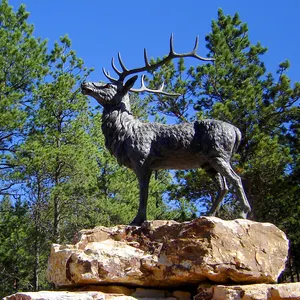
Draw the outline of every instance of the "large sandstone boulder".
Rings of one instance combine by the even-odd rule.
[[[74,286],[90,284],[118,284],[132,286],[141,286],[161,288],[189,285],[197,285],[201,282],[208,280],[219,283],[235,282],[240,283],[274,283],[284,268],[288,250],[288,241],[284,233],[275,226],[268,223],[259,223],[247,220],[224,221],[214,217],[202,217],[189,222],[179,223],[172,221],[154,221],[146,222],[140,227],[134,227],[122,225],[110,228],[100,227],[90,230],[82,230],[78,235],[76,243],[72,245],[53,245],[48,267],[48,279],[59,287]]]

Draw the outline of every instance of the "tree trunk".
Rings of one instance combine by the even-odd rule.
[[[53,229],[53,242],[60,244],[60,240],[59,217],[60,216],[59,209],[59,197],[55,196],[54,199],[54,212]]]
[[[38,236],[36,236],[36,238],[34,248],[34,252],[35,257],[33,275],[33,287],[34,291],[38,291],[39,289],[39,255],[40,251],[39,247]]]
[[[292,260],[290,255],[289,254],[288,262],[290,273],[291,282],[294,282],[293,269]]]

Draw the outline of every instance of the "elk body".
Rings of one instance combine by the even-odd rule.
[[[102,84],[89,82],[81,84],[82,93],[95,98],[97,102],[103,106],[102,127],[105,138],[106,148],[116,157],[119,164],[124,165],[134,171],[138,179],[140,191],[140,199],[138,213],[130,225],[141,225],[146,219],[149,180],[153,171],[163,169],[184,169],[204,168],[208,174],[216,183],[218,187],[218,195],[212,206],[210,212],[213,216],[218,210],[221,202],[228,190],[226,179],[231,182],[242,205],[242,217],[246,217],[251,209],[246,197],[240,177],[235,173],[230,164],[231,158],[237,149],[241,139],[241,134],[238,128],[228,123],[211,119],[202,120],[191,123],[183,123],[175,125],[168,125],[156,123],[146,123],[134,118],[131,112],[128,91],[134,91],[139,92],[146,91],[174,96],[163,91],[163,86],[158,90],[151,90],[145,87],[142,76],[142,88],[137,90],[131,89],[139,76],[133,76],[124,83],[125,77],[132,74],[155,69],[170,60],[177,57],[194,57],[201,60],[212,60],[196,55],[197,39],[193,51],[185,54],[176,54],[173,49],[172,35],[169,55],[160,62],[151,65],[148,61],[146,51],[144,52],[145,66],[140,68],[129,70],[125,67],[119,55],[119,61],[123,71],[120,71],[116,68],[112,59],[112,67],[120,77],[114,80],[104,69],[104,73],[111,82],[107,84]]]

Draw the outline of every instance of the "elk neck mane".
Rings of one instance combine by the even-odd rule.
[[[130,106],[124,100],[118,105],[104,109],[102,117],[102,130],[104,134],[105,138],[105,145],[112,155],[114,155],[117,159],[119,164],[128,166],[130,164],[128,155],[127,150],[129,145],[133,140],[137,138],[136,133],[137,129],[142,122],[133,116],[130,110]]]

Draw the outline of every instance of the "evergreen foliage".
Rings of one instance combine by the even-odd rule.
[[[31,241],[28,237],[30,236],[31,230],[30,226],[27,226],[31,223],[27,203],[22,203],[19,199],[13,202],[9,196],[5,196],[0,202],[0,239],[1,243],[0,252],[0,296],[3,297],[12,292],[17,292],[20,288],[31,289],[31,275],[33,260],[31,253],[32,246]]]
[[[15,13],[7,0],[3,0],[0,5],[0,104],[0,112],[1,116],[0,121],[0,194],[6,194],[13,188],[16,183],[13,172],[14,166],[10,161],[25,133],[24,127],[31,105],[29,96],[37,80],[41,79],[47,73],[47,68],[45,56],[46,50],[46,43],[32,36],[33,30],[33,26],[27,24],[28,13],[22,4]]]

